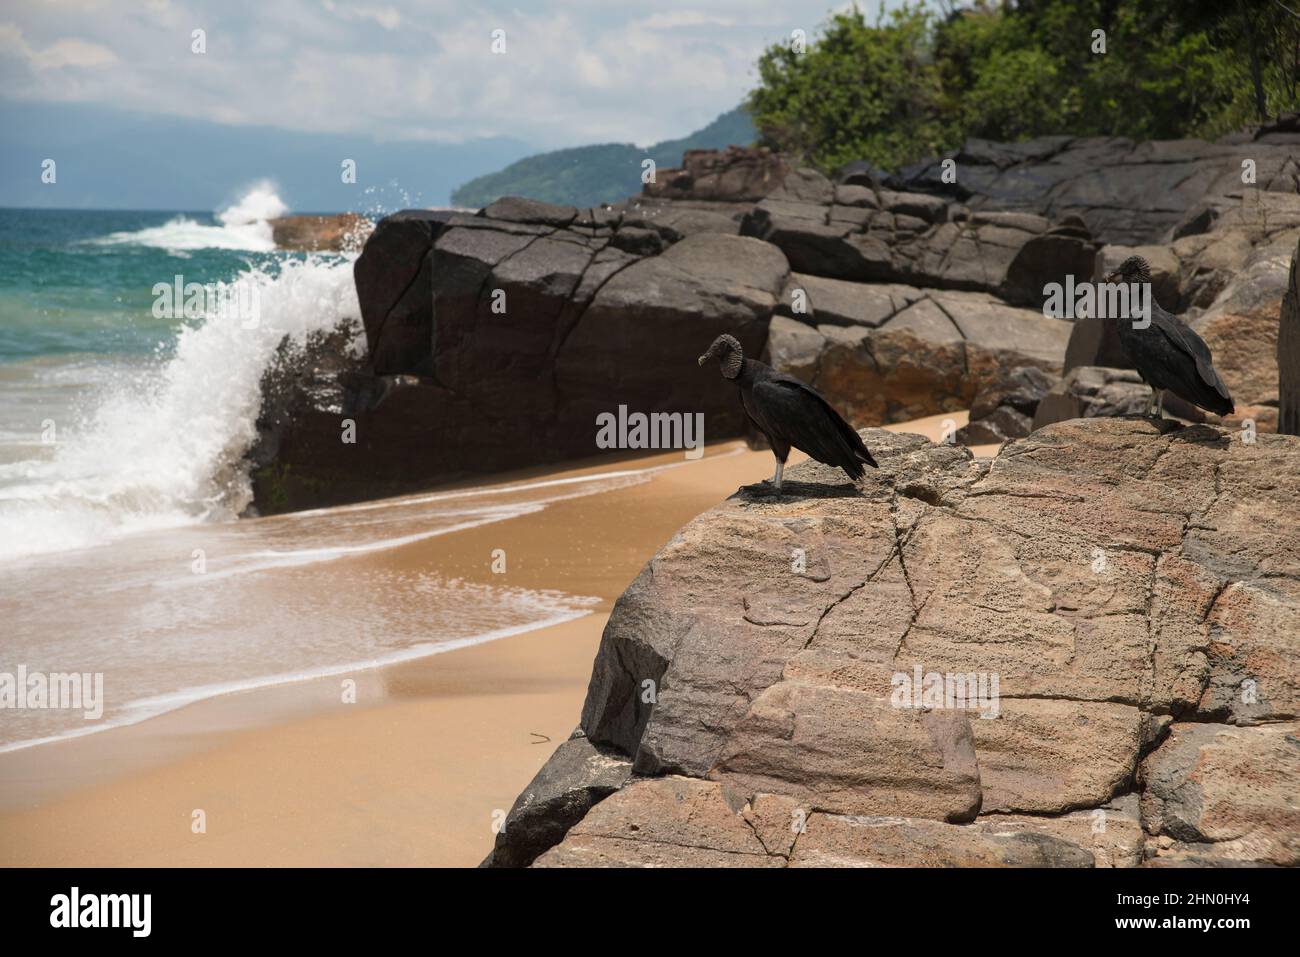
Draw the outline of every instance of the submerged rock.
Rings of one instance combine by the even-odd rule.
[[[274,218],[269,221],[272,232],[272,239],[278,249],[311,252],[350,252],[361,248],[374,226],[368,218],[356,213],[343,213],[334,215],[297,215]]]

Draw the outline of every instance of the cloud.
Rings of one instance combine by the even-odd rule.
[[[147,112],[306,131],[456,141],[491,135],[512,137],[548,148],[607,141],[646,143],[686,134],[739,103],[755,82],[754,62],[765,46],[784,39],[796,26],[814,32],[830,8],[800,0],[708,0],[657,0],[651,14],[642,6],[609,4],[606,0],[541,0],[525,6],[514,0],[375,0],[357,5],[338,0],[165,0],[125,7],[96,0],[63,0],[58,4],[30,4],[6,14],[14,22],[0,26],[0,96],[31,102],[87,102]],[[199,26],[207,31],[207,53],[191,53],[190,32]],[[506,30],[507,53],[493,54],[490,41],[494,29]],[[78,24],[78,37],[67,36],[70,21]],[[864,5],[873,16],[876,0]]]
[[[580,76],[587,85],[595,87],[605,87],[609,85],[610,79],[610,74],[600,57],[590,52],[581,52],[576,59],[576,64]]]
[[[322,4],[326,10],[344,20],[372,20],[388,31],[396,30],[402,24],[402,16],[399,10],[391,6],[376,7],[341,6],[330,0],[322,0]]]
[[[60,38],[40,49],[33,48],[26,40],[22,31],[15,23],[0,24],[0,53],[22,59],[35,71],[58,70],[68,67],[85,68],[107,67],[118,62],[117,56],[106,46],[78,38],[68,37]]]
[[[697,11],[679,11],[667,13],[657,13],[638,21],[639,25],[649,29],[672,29],[680,27],[713,26],[728,27],[735,25],[735,21],[730,18]]]

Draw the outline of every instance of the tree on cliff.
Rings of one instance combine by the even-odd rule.
[[[1045,134],[1124,135],[1139,139],[1219,136],[1264,115],[1295,109],[1300,69],[1300,19],[1281,0],[1107,0],[974,0],[943,15],[906,2],[869,24],[860,9],[832,15],[815,42],[773,44],[758,59],[759,84],[747,101],[764,141],[827,170],[859,158],[892,169],[959,144],[970,135],[1006,142]]]

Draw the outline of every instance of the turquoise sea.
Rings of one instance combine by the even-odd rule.
[[[273,250],[267,220],[284,210],[272,192],[255,189],[233,208],[216,213],[0,210],[0,671],[103,677],[102,715],[65,708],[7,709],[0,724],[0,752],[138,721],[206,697],[321,675],[340,674],[523,631],[586,614],[590,602],[573,596],[449,579],[409,550],[439,536],[533,512],[555,501],[649,480],[652,469],[625,469],[557,482],[540,481],[441,492],[266,518],[240,518],[251,498],[244,453],[255,439],[261,381],[282,342],[346,324],[363,350],[350,256],[294,254]],[[155,285],[224,284],[256,292],[254,316],[208,308],[181,319],[157,314]],[[408,559],[391,565],[378,557],[403,548]]]
[[[234,516],[248,503],[247,481],[237,463],[253,437],[261,377],[282,337],[299,338],[358,316],[349,257],[293,254],[274,250],[268,219],[285,211],[273,192],[258,187],[232,208],[216,213],[0,209],[0,560],[103,543],[133,530]],[[186,314],[155,292],[159,285],[244,288],[257,297],[256,322],[208,308]]]

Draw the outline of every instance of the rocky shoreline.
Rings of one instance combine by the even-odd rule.
[[[251,457],[256,510],[264,514],[395,494],[462,477],[597,455],[595,417],[623,406],[642,413],[702,413],[709,441],[742,435],[746,426],[725,383],[696,373],[691,360],[718,333],[734,334],[748,352],[813,384],[861,427],[974,407],[979,411],[959,440],[978,444],[1020,437],[1052,420],[1129,410],[1144,387],[1119,376],[1077,370],[1125,365],[1098,324],[1045,317],[1042,288],[1069,275],[1084,277],[1136,250],[1152,260],[1157,296],[1205,336],[1240,407],[1230,427],[1248,418],[1258,431],[1274,430],[1288,373],[1279,388],[1278,317],[1300,231],[1300,120],[1293,116],[1218,143],[1047,138],[1016,144],[969,143],[953,157],[956,183],[945,182],[942,160],[891,176],[855,163],[831,180],[758,148],[687,152],[681,170],[665,170],[641,195],[612,206],[584,210],[507,197],[477,213],[407,210],[380,221],[354,267],[368,353],[356,359],[324,340],[274,373]],[[1253,163],[1254,184],[1242,185],[1243,158]],[[340,441],[346,419],[356,442]]]
[[[1012,145],[971,142],[955,155],[891,175],[854,163],[833,180],[760,149],[693,152],[626,203],[583,210],[506,197],[473,214],[408,209],[379,222],[354,267],[367,353],[349,355],[345,330],[284,361],[268,380],[253,473],[258,511],[281,511],[401,492],[472,474],[595,455],[596,416],[618,410],[703,413],[709,440],[744,434],[745,425],[728,384],[696,370],[693,358],[720,332],[822,391],[863,433],[881,464],[859,491],[813,461],[787,471],[785,496],[750,485],[677,532],[618,600],[604,633],[579,726],[515,802],[486,866],[1136,866],[1300,864],[1300,657],[1300,285],[1300,116],[1215,143],[1046,138]],[[1223,420],[1172,400],[1167,409],[1194,424],[1141,418],[1148,395],[1105,323],[1050,318],[1042,305],[1047,283],[1098,277],[1132,253],[1151,261],[1156,299],[1201,332],[1238,404]],[[888,433],[870,426],[970,408],[970,422],[951,443]],[[994,459],[976,459],[960,443],[1005,443]],[[339,441],[343,421],[354,423],[356,442]]]

